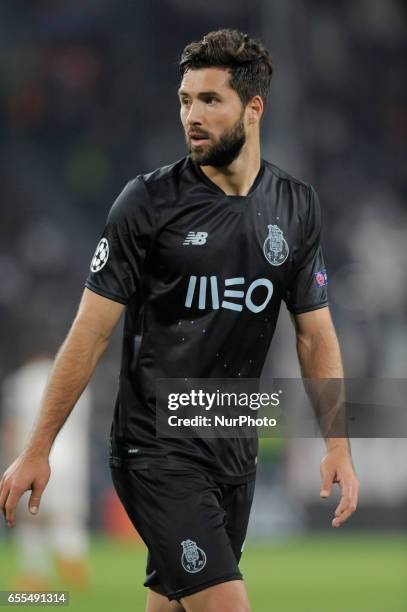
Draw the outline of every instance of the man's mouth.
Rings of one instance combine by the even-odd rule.
[[[207,136],[200,134],[195,133],[191,133],[189,136],[192,146],[197,147],[201,146],[206,143],[209,139]]]

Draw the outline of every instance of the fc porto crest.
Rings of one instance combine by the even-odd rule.
[[[289,254],[289,248],[282,231],[277,225],[268,224],[268,233],[263,246],[264,255],[271,265],[276,266],[282,265],[286,260]]]
[[[200,571],[205,567],[206,563],[206,555],[204,551],[197,546],[196,542],[189,539],[182,541],[181,544],[183,551],[181,558],[181,562],[184,569],[189,573],[196,573]]]

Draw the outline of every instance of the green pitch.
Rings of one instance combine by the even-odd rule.
[[[407,612],[407,539],[406,535],[392,536],[356,536],[338,531],[322,536],[310,536],[261,544],[247,543],[241,563],[241,569],[245,576],[253,612]],[[87,593],[72,592],[69,608],[62,608],[76,612],[144,612],[145,590],[141,585],[144,573],[145,550],[129,545],[122,545],[94,538],[91,549],[92,587]],[[15,552],[11,545],[0,541],[0,591],[10,588],[15,569]],[[55,589],[62,588],[60,584],[55,583]],[[44,605],[35,607],[45,609]]]

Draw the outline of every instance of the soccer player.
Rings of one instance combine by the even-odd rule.
[[[89,426],[91,403],[91,391],[87,388],[79,400],[77,408],[70,416],[55,442],[50,455],[50,463],[54,476],[50,481],[41,505],[41,517],[24,512],[22,507],[17,508],[17,519],[14,533],[17,551],[19,571],[15,580],[15,588],[23,590],[45,590],[49,587],[55,568],[65,588],[85,588],[89,582],[88,557],[88,534],[86,524],[89,511]],[[52,365],[51,355],[39,349],[4,381],[2,386],[3,400],[2,427],[0,433],[0,457],[8,461],[22,449],[33,423]]]
[[[185,47],[180,61],[181,81],[178,92],[188,154],[184,159],[130,181],[113,205],[92,262],[84,293],[74,323],[56,358],[36,425],[25,450],[3,475],[0,488],[0,506],[10,527],[15,523],[15,507],[23,491],[32,489],[28,507],[35,513],[50,475],[48,457],[54,439],[88,382],[124,309],[125,321],[119,386],[111,434],[110,466],[115,487],[130,518],[147,545],[147,612],[248,612],[249,602],[238,565],[245,537],[253,495],[256,466],[256,443],[251,439],[157,438],[155,428],[155,381],[159,378],[259,378],[273,334],[282,299],[293,316],[302,375],[308,378],[341,378],[343,374],[340,352],[327,301],[327,279],[320,244],[321,215],[316,190],[260,157],[260,127],[272,74],[271,57],[262,44],[235,30],[214,31]],[[321,497],[329,496],[334,481],[341,485],[342,495],[331,526],[340,527],[356,509],[358,489],[347,438],[326,438],[327,452],[321,463]]]

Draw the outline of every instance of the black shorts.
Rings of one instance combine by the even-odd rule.
[[[246,534],[255,485],[255,480],[239,484],[217,483],[212,476],[192,468],[174,470],[151,467],[147,469],[129,469],[111,468],[113,482],[118,495],[130,519],[148,548],[145,586],[166,596],[171,600],[177,600],[219,583],[243,578],[238,566]]]

